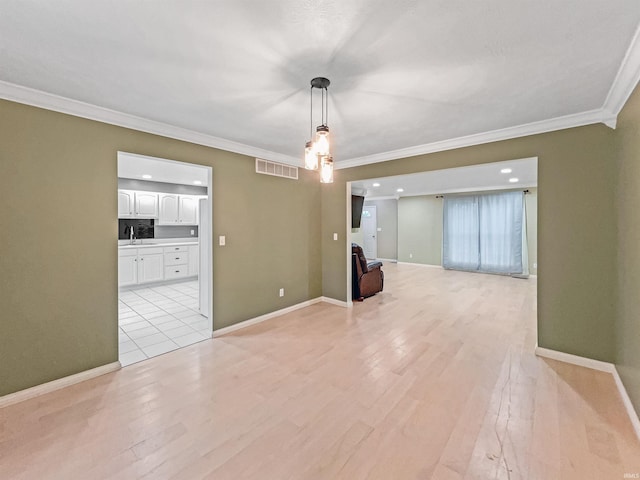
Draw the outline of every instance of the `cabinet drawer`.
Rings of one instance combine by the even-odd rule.
[[[165,266],[165,280],[185,277],[188,276],[188,269],[186,265],[176,265],[174,266]]]
[[[145,247],[143,248],[139,248],[138,250],[138,254],[142,256],[143,255],[147,255],[162,254],[164,250],[160,247]]]
[[[175,253],[165,253],[165,258],[164,262],[166,266],[173,265],[184,265],[188,264],[188,252],[177,252]]]
[[[189,248],[185,245],[181,245],[183,246],[178,246],[164,247],[164,253],[186,252],[188,251],[187,248]]]
[[[121,257],[137,256],[138,252],[138,248],[119,248],[118,251],[118,256]]]

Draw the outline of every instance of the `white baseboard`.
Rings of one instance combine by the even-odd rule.
[[[595,360],[562,352],[536,346],[535,353],[538,356],[548,358],[566,363],[572,364],[600,371],[611,373],[615,372],[615,367],[612,363]]]
[[[626,410],[628,414],[635,431],[637,437],[640,441],[640,418],[633,405],[626,389],[624,386],[617,370],[615,367],[613,374],[614,379],[619,392],[621,396]]]
[[[76,384],[84,381],[93,378],[119,370],[122,367],[119,361],[84,371],[23,390],[0,397],[0,408],[4,407],[30,399]]]
[[[346,302],[323,296],[306,301],[272,312],[250,319],[240,322],[230,326],[221,328],[213,331],[213,338],[219,337],[230,333],[265,321],[321,302],[324,302],[343,307],[349,307],[348,303]]]
[[[405,262],[398,261],[397,264],[402,265],[408,265],[424,267],[435,268],[441,269],[444,268],[440,265],[426,264],[421,263]]]
[[[213,331],[213,338],[221,336],[262,322],[294,311],[321,302],[323,297],[318,297],[282,309],[258,316],[248,320],[242,321],[230,326],[221,328]]]
[[[380,261],[392,263],[397,263],[397,259],[383,258],[377,258],[374,260]]]
[[[342,301],[328,297],[324,296],[320,297],[321,301],[326,303],[347,308],[353,306],[353,302],[348,302]]]
[[[612,363],[595,360],[540,347],[536,345],[535,354],[538,356],[592,369],[612,374],[617,388],[637,437],[640,441],[640,419],[632,403],[615,365]]]

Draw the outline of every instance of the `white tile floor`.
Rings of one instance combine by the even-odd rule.
[[[119,295],[119,361],[124,366],[155,356],[210,338],[209,323],[206,317],[198,314],[198,280],[194,280],[157,286],[131,289],[121,289]]]

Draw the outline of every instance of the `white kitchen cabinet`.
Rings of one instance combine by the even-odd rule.
[[[118,218],[158,218],[158,194],[154,192],[146,192],[127,190],[118,190]]]
[[[124,286],[133,285],[138,283],[138,274],[137,249],[128,249],[126,250],[120,250],[118,258],[118,280],[119,286]]]
[[[118,190],[118,218],[130,218],[134,216],[135,200],[135,192],[130,190]]]
[[[138,249],[138,283],[142,283],[155,282],[164,280],[164,258],[161,249],[146,249],[153,251],[151,252],[145,251],[145,249]],[[156,252],[156,250],[160,250],[160,252]]]
[[[190,195],[166,194],[160,193],[159,196],[159,210],[158,225],[198,225],[198,198]]]
[[[179,195],[173,194],[165,194],[161,193],[159,196],[159,210],[158,225],[175,225],[179,223]]]
[[[179,223],[185,225],[198,225],[198,201],[196,197],[180,195],[179,200]]]
[[[135,191],[135,215],[139,218],[158,218],[158,194],[151,192],[143,192]]]
[[[199,273],[199,245],[193,245],[188,247],[188,276],[197,276]]]

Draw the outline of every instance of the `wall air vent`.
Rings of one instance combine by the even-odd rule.
[[[258,158],[256,158],[256,173],[275,176],[297,180],[298,178],[298,167],[282,164]]]

